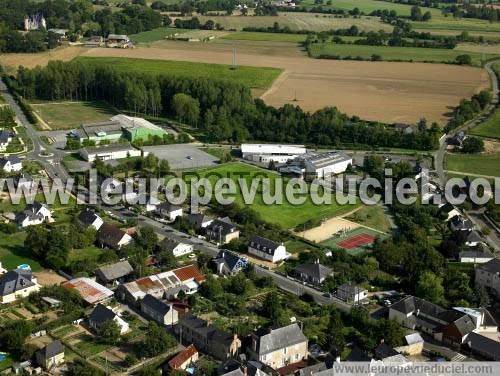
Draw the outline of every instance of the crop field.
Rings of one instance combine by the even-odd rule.
[[[480,66],[483,54],[476,52],[451,50],[452,49],[423,48],[405,47],[375,46],[351,44],[319,43],[311,44],[312,57],[317,57],[323,55],[346,57],[347,56],[355,57],[359,56],[365,59],[369,59],[374,54],[380,55],[382,60],[395,61],[397,60],[402,61],[439,62],[453,62],[457,56],[467,54],[471,56],[474,65]],[[495,54],[484,54],[484,57],[487,59],[495,56]]]
[[[498,108],[491,117],[481,124],[477,126],[470,130],[470,133],[477,136],[480,136],[489,138],[500,139],[500,111]]]
[[[239,31],[246,27],[272,27],[276,21],[282,27],[288,27],[292,30],[326,31],[332,29],[348,28],[355,24],[360,30],[369,31],[376,31],[381,30],[392,31],[392,26],[381,22],[378,17],[371,17],[364,16],[360,18],[337,18],[332,15],[323,14],[292,12],[280,12],[278,16],[238,16],[234,15],[230,16],[197,16],[202,24],[210,19],[217,23],[221,24],[225,30],[234,30]]]
[[[449,154],[446,158],[446,166],[447,170],[469,174],[473,174],[500,177],[500,170],[498,166],[500,165],[500,151],[495,153],[467,154]]]
[[[21,65],[27,68],[33,68],[38,65],[43,66],[47,65],[48,61],[55,60],[69,61],[86,51],[86,48],[74,47],[60,47],[46,52],[32,53],[4,53],[0,54],[0,65],[2,65],[8,73],[14,73],[18,68]]]
[[[168,27],[161,27],[152,30],[130,35],[129,37],[132,42],[137,43],[148,43],[153,42],[164,39],[171,35],[184,33],[186,30]]]
[[[273,33],[269,32],[241,32],[233,32],[222,37],[222,39],[233,40],[263,41],[278,42],[300,43],[305,41],[308,35],[302,34]]]
[[[141,72],[160,73],[191,77],[212,78],[229,80],[240,83],[250,88],[256,88],[263,89],[269,87],[272,83],[280,74],[282,70],[275,68],[243,66],[238,65],[237,69],[233,69],[230,65],[198,63],[188,62],[140,59],[128,59],[108,57],[97,58],[79,57],[79,61],[90,64],[99,64],[112,65],[117,69],[129,72],[134,71]]]
[[[410,22],[410,23],[414,29],[425,30],[429,32],[435,30],[450,30],[474,32],[500,32],[500,23],[490,23],[488,20],[472,19],[463,18],[459,19],[453,19],[453,17],[435,17],[427,22]]]
[[[386,9],[390,11],[395,10],[399,16],[409,16],[411,9],[410,5],[401,4],[384,1],[370,0],[333,0],[331,5],[326,5],[326,0],[322,6],[325,9],[339,9],[348,11],[357,7],[362,13],[368,14],[376,10],[382,10]],[[422,12],[430,11],[433,17],[439,16],[440,12],[438,9],[421,7]],[[303,0],[300,5],[314,7],[315,5],[314,0]]]
[[[314,111],[327,106],[335,106],[349,115],[357,115],[366,119],[383,121],[388,123],[399,122],[417,123],[421,117],[426,117],[428,121],[436,121],[442,124],[446,121],[450,106],[456,106],[460,100],[471,96],[479,90],[490,86],[488,75],[484,70],[475,67],[436,64],[384,62],[342,61],[317,59],[311,59],[301,53],[272,53],[272,47],[249,49],[245,44],[245,48],[237,48],[237,67],[275,67],[285,71],[261,97],[268,105],[281,106],[287,103],[301,106],[305,110]],[[201,62],[215,64],[231,63],[234,45],[230,43],[185,43],[164,41],[161,48],[154,47],[129,49],[95,49],[87,51],[84,56],[93,57],[123,57],[175,61],[166,63],[184,67],[188,65],[178,61]],[[115,61],[119,66],[125,63],[125,59]],[[143,64],[139,68],[147,66],[144,60],[137,60]],[[271,42],[251,42],[268,44]]]
[[[78,127],[83,123],[90,123],[108,120],[117,113],[105,103],[97,101],[95,102],[49,102],[31,105],[34,110],[45,122],[52,130],[58,130],[73,129]]]
[[[292,228],[311,219],[317,219],[328,218],[342,214],[354,209],[358,205],[339,205],[333,199],[331,205],[315,205],[308,196],[304,204],[296,206],[288,202],[284,196],[282,204],[272,205],[266,205],[263,200],[262,195],[262,184],[260,184],[253,204],[248,206],[257,212],[263,220],[279,225],[284,228]],[[259,178],[267,178],[271,179],[271,189],[274,189],[274,179],[279,176],[265,170],[241,163],[229,163],[213,168],[196,171],[202,177],[207,177],[214,185],[217,178],[218,174],[223,177],[228,177],[235,181],[240,177],[244,176],[250,188],[252,177]],[[238,188],[235,203],[239,205],[245,205],[241,191]]]

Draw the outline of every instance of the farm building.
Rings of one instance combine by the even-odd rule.
[[[143,153],[139,150],[133,147],[128,143],[124,144],[120,144],[108,145],[100,147],[85,147],[80,150],[80,156],[84,159],[89,162],[94,162],[98,158],[103,161],[121,159],[129,157],[139,157]]]
[[[306,149],[304,145],[290,145],[268,144],[241,144],[241,150],[243,158],[251,161],[264,163],[268,163],[272,161],[276,163],[284,163],[306,153]]]
[[[69,289],[75,289],[88,304],[94,305],[108,300],[112,297],[114,293],[109,289],[101,285],[93,280],[89,278],[83,277],[79,277],[63,283],[62,282],[62,286]]]

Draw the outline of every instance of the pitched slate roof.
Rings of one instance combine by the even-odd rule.
[[[181,325],[189,328],[199,336],[211,342],[226,345],[230,345],[234,337],[229,333],[223,331],[211,324],[209,324],[204,320],[195,316],[189,315],[181,320],[180,323]]]
[[[25,288],[30,287],[35,285],[32,281],[32,274],[30,270],[20,269],[14,269],[0,276],[0,295],[5,296],[16,292]]]
[[[79,221],[83,224],[87,226],[88,226],[94,223],[96,219],[100,218],[99,217],[93,210],[85,209],[87,210],[82,210],[80,214],[79,215]]]
[[[100,228],[97,233],[97,237],[100,242],[108,246],[114,247],[118,245],[118,244],[126,233],[117,227],[110,224],[104,223]]]
[[[169,366],[173,369],[177,369],[178,368],[192,357],[198,352],[196,348],[193,344],[192,344],[187,347],[187,348],[180,352],[173,358],[168,362]]]
[[[211,223],[207,226],[207,231],[212,231],[210,232],[219,233],[224,236],[237,231],[239,230],[233,225],[229,219],[224,218],[222,219],[216,219]]]
[[[465,342],[470,349],[475,352],[490,360],[500,361],[500,343],[494,340],[477,333],[473,332],[467,335],[467,337]]]
[[[64,353],[64,347],[62,343],[58,340],[57,340],[48,344],[44,347],[37,351],[40,355],[41,354],[44,359],[48,359],[53,357],[62,353]]]
[[[157,210],[160,210],[170,212],[176,211],[181,209],[181,207],[177,205],[175,205],[167,201],[163,201],[165,202],[162,202],[158,205]]]
[[[459,215],[455,215],[450,219],[450,223],[454,226],[456,230],[471,230],[475,227],[474,226],[471,220],[463,218],[463,217]]]
[[[287,347],[304,342],[307,342],[307,339],[299,327],[296,323],[290,325],[276,329],[272,330],[266,334],[260,335],[258,342],[258,348],[257,350],[259,355],[264,355],[275,351]]]
[[[280,244],[276,242],[269,239],[258,236],[253,236],[251,239],[250,243],[250,247],[261,251],[270,254],[274,254],[276,250],[280,245]]]
[[[490,273],[500,273],[500,259],[495,258],[495,259],[492,260],[482,264],[477,267],[477,269],[483,270]]]
[[[298,273],[304,274],[314,279],[321,280],[331,275],[333,270],[317,262],[313,263],[309,263],[298,265],[294,270]]]
[[[101,304],[98,304],[89,316],[89,321],[93,322],[94,323],[98,326],[108,321],[110,321],[114,319],[116,315],[112,310]]]
[[[148,307],[159,314],[163,316],[165,316],[169,311],[170,313],[171,306],[165,303],[160,300],[149,294],[147,294],[141,301],[141,305],[147,306]]]
[[[159,247],[161,250],[172,251],[179,245],[182,244],[180,241],[177,241],[169,238],[165,238],[159,243]]]
[[[96,274],[102,276],[104,280],[108,281],[112,281],[119,278],[123,277],[133,272],[133,269],[129,262],[125,260],[112,264],[101,267],[96,270]]]
[[[242,258],[237,254],[228,250],[220,250],[218,254],[214,260],[215,263],[223,263],[228,270],[228,271],[232,272],[235,268],[240,260],[242,260]]]
[[[463,315],[463,316],[454,321],[453,323],[456,327],[462,337],[470,333],[476,329],[476,326],[472,320],[468,315]]]
[[[438,317],[446,311],[446,310],[439,306],[420,298],[412,296],[408,296],[404,298],[393,304],[390,308],[406,314],[419,310],[423,313],[431,317]]]
[[[348,294],[353,295],[358,294],[364,291],[366,291],[367,290],[363,288],[349,283],[345,283],[344,285],[338,286],[337,291],[341,290]]]
[[[375,357],[381,360],[400,354],[396,350],[387,344],[385,343],[381,343],[380,345],[376,347],[374,351]]]
[[[3,129],[1,129],[0,132],[0,143],[4,144],[8,143],[10,136],[10,132],[7,131]]]
[[[468,235],[466,239],[467,242],[472,243],[478,243],[483,241],[482,237],[476,232],[478,231],[471,231]]]

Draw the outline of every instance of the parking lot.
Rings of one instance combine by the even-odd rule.
[[[171,168],[175,170],[190,169],[213,166],[219,163],[219,159],[199,149],[197,146],[189,144],[176,144],[174,145],[146,146],[142,149],[146,152],[152,153],[162,160],[167,160]]]

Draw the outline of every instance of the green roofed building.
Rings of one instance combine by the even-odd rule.
[[[142,118],[132,117],[121,114],[114,116],[110,120],[119,122],[122,126],[123,134],[124,138],[128,139],[132,143],[140,140],[147,141],[151,137],[157,136],[161,138],[167,133],[161,128]]]

